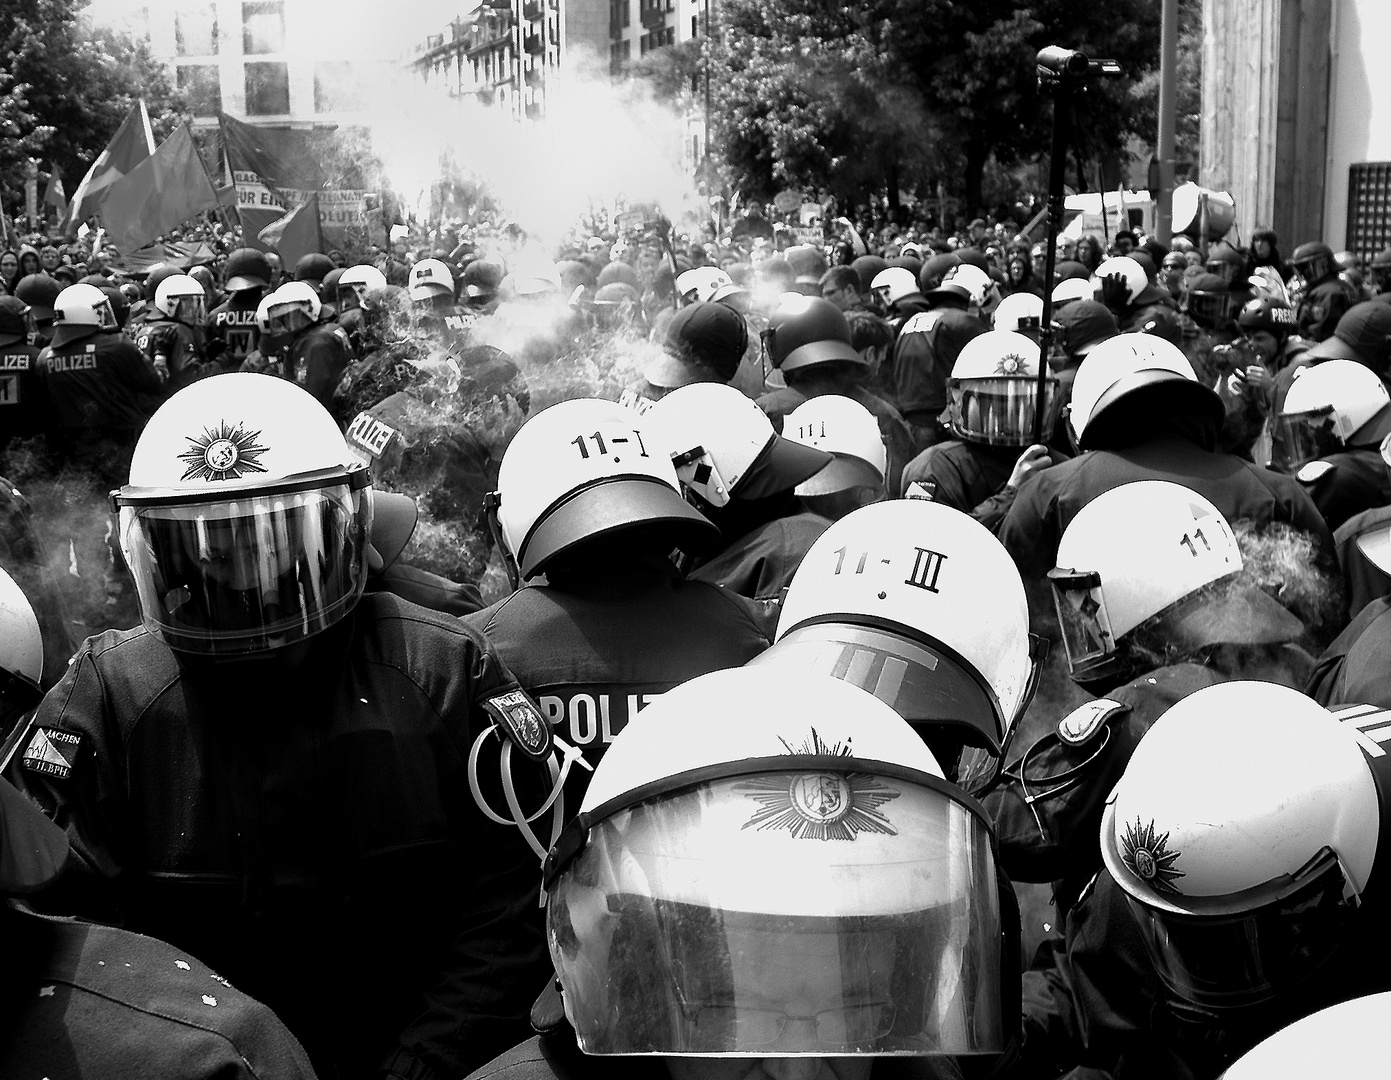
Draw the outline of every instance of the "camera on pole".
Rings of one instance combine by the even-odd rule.
[[[1071,107],[1073,96],[1083,91],[1095,79],[1121,76],[1124,72],[1115,60],[1093,59],[1079,50],[1050,46],[1038,51],[1036,63],[1039,90],[1051,93],[1055,102],[1052,132],[1046,254],[1037,392],[1033,438],[1035,444],[1043,443],[1051,434],[1042,431],[1049,357],[1052,339],[1052,295],[1056,265],[1057,235],[1064,208],[1064,173],[1068,138],[1071,127]]]

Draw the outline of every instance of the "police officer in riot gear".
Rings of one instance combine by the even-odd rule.
[[[327,408],[332,408],[333,393],[352,358],[347,336],[341,328],[321,321],[322,305],[315,289],[306,281],[286,282],[266,299],[270,334],[280,340],[288,376],[305,389]]]
[[[207,374],[204,330],[206,294],[201,285],[189,276],[180,274],[167,277],[157,287],[154,300],[155,313],[147,319],[142,336],[146,355],[154,367],[168,383],[171,390],[176,390]]]
[[[257,348],[259,333],[256,318],[257,307],[270,288],[271,268],[265,254],[254,248],[241,248],[231,252],[224,269],[224,287],[228,295],[225,301],[209,312],[206,323],[207,358],[223,371],[236,371]]]
[[[33,325],[28,305],[17,297],[0,295],[0,457],[12,438],[32,436],[46,430],[48,422],[48,408],[36,361],[41,349],[28,341]]]
[[[493,503],[505,558],[524,586],[504,599],[464,621],[486,635],[525,688],[532,693],[555,732],[595,763],[638,712],[676,685],[707,671],[741,665],[768,646],[753,604],[729,590],[684,578],[668,556],[674,548],[697,552],[718,541],[715,527],[682,499],[661,427],[614,403],[579,398],[549,407],[524,424],[504,453]]]
[[[74,863],[49,906],[162,934],[270,1005],[304,1044],[320,1075],[354,1078],[460,1075],[522,1036],[526,1008],[546,970],[537,914],[536,861],[514,830],[491,824],[469,793],[468,749],[498,723],[535,737],[545,723],[485,639],[456,621],[380,592],[365,593],[374,507],[367,466],[348,448],[328,412],[286,379],[237,372],[201,380],[171,397],[145,427],[130,468],[130,482],[115,493],[121,543],[137,588],[144,627],[90,637],[21,740],[8,776],[68,829]]]
[[[1296,248],[1289,262],[1303,284],[1303,292],[1296,310],[1296,320],[1300,336],[1318,342],[1331,336],[1340,319],[1353,302],[1339,276],[1339,268],[1329,245],[1318,241],[1303,244]]]

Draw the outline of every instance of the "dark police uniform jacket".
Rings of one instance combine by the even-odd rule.
[[[457,620],[382,594],[368,594],[347,618],[320,636],[304,666],[277,671],[265,663],[185,664],[147,630],[109,631],[87,640],[64,678],[38,707],[8,773],[69,835],[75,858],[44,901],[51,910],[115,920],[187,950],[272,1008],[303,1043],[321,1078],[375,1080],[385,1061],[405,1080],[457,1077],[525,1036],[528,1006],[550,971],[541,932],[538,863],[515,829],[487,822],[471,798],[466,763],[472,742],[489,728],[488,708],[527,701],[489,643]]]
[[[716,554],[698,564],[689,574],[689,579],[719,586],[754,600],[777,599],[788,585],[809,548],[831,524],[827,519],[810,512],[800,512],[766,522],[737,537]]]
[[[1294,475],[1308,493],[1331,530],[1336,530],[1350,518],[1363,511],[1391,504],[1391,476],[1377,448],[1355,447],[1304,464]]]
[[[1102,493],[1130,482],[1153,479],[1166,480],[1191,488],[1211,501],[1231,524],[1244,519],[1259,526],[1280,521],[1308,534],[1331,562],[1334,550],[1331,532],[1308,495],[1294,478],[1267,470],[1233,455],[1209,452],[1179,435],[1157,438],[1120,451],[1095,450],[1032,475],[1023,485],[997,533],[1025,578],[1041,578],[1054,566],[1061,535],[1080,509]]]
[[[6,943],[5,971],[0,983],[5,1019],[0,1041],[0,1077],[58,1080],[315,1080],[306,1052],[274,1014],[189,953],[152,938],[109,927],[7,910],[0,914],[0,931]]]
[[[743,665],[770,645],[751,604],[738,594],[651,567],[635,566],[631,571],[582,580],[565,580],[564,587],[530,585],[462,621],[486,635],[523,687],[531,693],[559,737],[583,750],[589,763],[595,764],[613,738],[647,705],[678,684],[711,671]]]
[[[35,435],[45,430],[48,420],[48,408],[45,390],[36,363],[41,349],[20,341],[0,348],[0,447],[11,437]]]
[[[206,356],[202,329],[165,317],[157,317],[146,322],[140,334],[140,346],[153,363],[162,361],[170,373],[168,391],[171,393],[210,373],[206,368]]]
[[[208,313],[205,323],[206,350],[208,359],[218,363],[220,371],[236,371],[251,353],[258,348],[260,334],[255,314],[260,301],[259,289],[239,291],[230,295],[226,301]]]
[[[294,338],[286,353],[286,365],[295,382],[306,390],[331,411],[333,407],[333,393],[352,358],[351,349],[346,332],[335,324],[317,324],[307,329]]]
[[[1332,335],[1342,317],[1352,304],[1348,294],[1337,275],[1325,279],[1308,290],[1300,301],[1296,311],[1297,332],[1300,336],[1316,342],[1321,342]]]
[[[144,355],[128,339],[116,333],[96,333],[57,347],[46,347],[36,360],[47,391],[56,428],[62,433],[135,433],[157,406],[164,385]]]

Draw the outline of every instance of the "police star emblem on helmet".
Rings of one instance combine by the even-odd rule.
[[[177,456],[189,464],[180,480],[201,479],[206,481],[237,479],[247,473],[267,472],[266,467],[259,463],[259,459],[269,448],[258,443],[260,431],[246,432],[240,422],[233,426],[222,420],[217,428],[205,428],[203,435],[187,437],[192,446]]]
[[[1012,375],[1018,374],[1024,365],[1024,361],[1022,357],[1016,354],[1007,354],[999,359],[996,369],[997,374]]]
[[[1172,884],[1173,880],[1186,876],[1184,872],[1173,869],[1173,865],[1180,856],[1180,852],[1167,850],[1168,832],[1157,836],[1153,822],[1143,827],[1138,819],[1132,824],[1128,824],[1121,839],[1122,857],[1125,866],[1140,879],[1153,887],[1157,892],[1178,896],[1181,891]]]
[[[863,831],[895,836],[898,830],[878,808],[898,797],[899,792],[873,777],[864,774],[812,772],[761,777],[738,785],[733,789],[758,803],[759,808],[743,827],[761,830],[786,829],[797,839],[853,840]]]

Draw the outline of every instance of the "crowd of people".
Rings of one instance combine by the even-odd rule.
[[[732,222],[682,234],[654,214],[621,230],[593,222],[550,249],[513,224],[409,232],[375,249],[304,254],[290,265],[220,228],[204,232],[211,256],[134,270],[100,246],[29,245],[0,259],[0,896],[11,961],[0,976],[15,1022],[0,1039],[0,1075],[95,1076],[709,1080],[889,1080],[890,1076],[1211,1080],[1322,1009],[1365,1028],[1361,999],[1391,989],[1383,958],[1391,719],[1391,250],[1365,266],[1315,240],[1284,256],[1269,230],[1250,242],[1118,233],[1046,245],[1008,221],[863,229],[844,218],[801,238],[753,204]],[[40,468],[84,475],[109,503],[71,525],[106,550],[106,625],[76,642],[62,596],[66,563],[20,491]]]

